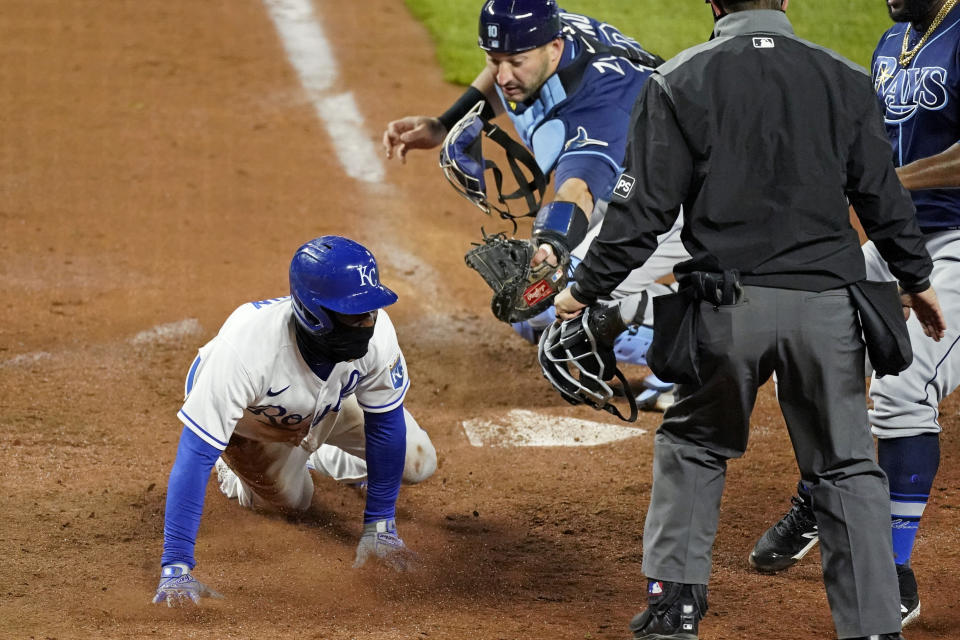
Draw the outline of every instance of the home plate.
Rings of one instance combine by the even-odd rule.
[[[573,418],[543,414],[527,410],[512,410],[503,417],[495,420],[479,419],[463,421],[463,427],[471,445],[478,447],[487,446],[517,447],[522,446],[593,446],[623,440],[647,433],[645,429],[634,427],[628,427]]]

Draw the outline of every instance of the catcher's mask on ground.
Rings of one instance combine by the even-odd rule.
[[[544,377],[558,390],[563,398],[572,404],[586,404],[596,409],[607,411],[628,422],[636,421],[638,413],[636,400],[627,380],[617,367],[612,345],[612,338],[607,340],[598,336],[598,332],[605,332],[600,326],[608,321],[613,313],[620,315],[615,307],[586,309],[580,316],[559,324],[555,323],[544,331],[539,344],[538,357]],[[625,417],[611,401],[617,394],[608,382],[615,379],[620,380],[629,408],[629,417]]]
[[[448,181],[453,188],[488,215],[494,209],[504,220],[536,215],[546,191],[547,181],[530,152],[498,127],[483,120],[480,115],[485,101],[479,101],[450,131],[443,142],[439,163]],[[518,186],[517,191],[503,195],[503,173],[493,161],[484,158],[482,150],[483,135],[503,148],[513,176]],[[493,172],[497,200],[504,208],[492,204],[488,198],[484,173],[488,170]],[[524,198],[527,211],[515,213],[511,212],[507,201]]]

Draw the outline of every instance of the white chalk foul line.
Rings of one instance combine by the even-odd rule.
[[[476,447],[489,446],[514,447],[527,446],[593,446],[627,439],[648,433],[645,429],[615,425],[561,416],[553,416],[520,409],[510,411],[498,420],[477,419],[464,421],[462,425],[471,444]]]
[[[0,368],[7,367],[28,366],[43,361],[48,360],[52,358],[52,353],[40,351],[18,355],[0,362]]]
[[[373,142],[366,132],[363,119],[351,92],[331,92],[337,73],[336,61],[320,24],[314,14],[310,0],[262,0],[281,38],[288,57],[327,131],[339,160],[346,173],[354,179],[371,183],[381,183],[385,176],[385,169]]]
[[[174,322],[158,325],[137,334],[127,339],[127,343],[137,346],[146,346],[176,343],[185,338],[189,338],[201,335],[204,331],[198,320],[193,317]],[[6,360],[0,361],[0,368],[28,366],[53,359],[54,355],[44,351],[39,351],[15,356]],[[70,351],[60,351],[57,355],[62,355]]]
[[[198,320],[194,318],[189,318],[176,322],[159,325],[137,334],[130,339],[131,344],[139,346],[158,344],[168,344],[176,342],[183,338],[202,334],[203,330]]]

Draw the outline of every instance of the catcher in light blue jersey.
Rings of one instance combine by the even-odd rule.
[[[957,0],[888,0],[888,10],[895,23],[880,39],[872,58],[872,78],[881,105],[899,179],[912,196],[918,222],[933,260],[932,286],[936,289],[945,318],[960,318],[960,6]],[[939,403],[960,385],[960,332],[953,321],[948,326],[946,336],[939,342],[925,339],[915,316],[908,321],[914,358],[912,364],[898,376],[873,377],[869,392],[872,405],[869,415],[874,435],[878,438],[878,462],[890,481],[892,536],[900,588],[902,625],[908,625],[920,615],[920,597],[910,560],[916,535],[939,464]],[[751,564],[763,571],[776,571],[790,566],[805,555],[817,542],[817,525],[810,508],[809,494],[801,481],[793,509],[760,539],[750,557]],[[868,280],[891,280],[895,279],[871,242],[863,246]]]
[[[194,548],[210,471],[216,467],[221,491],[244,507],[284,512],[302,511],[310,507],[315,488],[309,468],[340,481],[367,484],[363,533],[358,544],[354,567],[375,556],[400,571],[408,568],[413,557],[396,531],[395,506],[401,482],[417,483],[431,476],[436,467],[436,453],[430,439],[402,404],[411,380],[392,324],[384,308],[397,300],[396,294],[380,283],[374,255],[356,242],[337,236],[323,236],[301,246],[290,264],[290,296],[243,304],[231,314],[215,338],[201,348],[186,379],[186,399],[177,416],[184,426],[168,487],[160,581],[153,601],[171,606],[218,594],[193,577]]]
[[[519,280],[521,290],[508,298],[517,304],[497,305],[498,284],[477,268],[494,290],[494,314],[511,325],[522,337],[535,344],[544,328],[554,321],[551,301],[598,232],[607,203],[614,191],[628,192],[635,187],[629,177],[620,177],[630,112],[647,77],[662,60],[611,25],[581,14],[565,12],[552,0],[488,0],[481,7],[477,39],[488,63],[461,98],[440,117],[409,116],[389,123],[382,139],[388,157],[404,158],[410,149],[431,149],[442,145],[441,164],[452,186],[487,213],[495,210],[507,219],[535,214],[529,262],[534,272]],[[656,255],[642,268],[633,273],[612,296],[635,310],[635,324],[618,338],[614,348],[619,361],[643,365],[652,332],[652,310],[645,307],[648,297],[669,291],[656,281],[672,272],[673,265],[689,257],[679,240],[680,221],[663,237]],[[484,136],[505,147],[519,191],[503,196],[500,169],[481,154],[480,142]],[[506,112],[526,148],[533,152],[533,161],[522,159],[530,154],[487,121]],[[673,387],[650,376],[639,401],[652,408],[660,395]],[[501,208],[487,196],[485,172],[493,170]],[[527,210],[519,215],[509,211],[508,201],[523,196]],[[542,202],[546,177],[553,175],[553,200]],[[498,259],[472,259],[468,253],[469,265],[497,263]],[[529,181],[518,172],[517,159],[534,177]]]

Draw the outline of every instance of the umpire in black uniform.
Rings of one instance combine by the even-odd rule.
[[[657,236],[671,227],[682,204],[686,215],[682,239],[692,258],[674,268],[682,289],[698,291],[688,332],[693,379],[678,388],[678,402],[667,411],[655,438],[652,494],[645,525],[643,570],[648,578],[648,608],[630,623],[635,638],[694,638],[706,608],[706,592],[727,460],[744,454],[750,419],[758,388],[776,371],[779,399],[802,476],[810,486],[822,545],[823,576],[838,638],[900,638],[899,598],[889,528],[889,498],[885,476],[877,464],[865,406],[864,341],[848,286],[866,278],[858,235],[849,222],[848,201],[901,284],[904,306],[912,306],[930,338],[940,339],[946,326],[928,279],[932,266],[915,219],[911,199],[898,182],[873,89],[866,71],[832,52],[796,38],[784,12],[788,0],[710,0],[718,21],[712,41],[685,51],[656,70],[634,107],[626,163],[601,231],[575,275],[576,283],[556,298],[557,315],[566,320],[604,296],[654,252]]]

